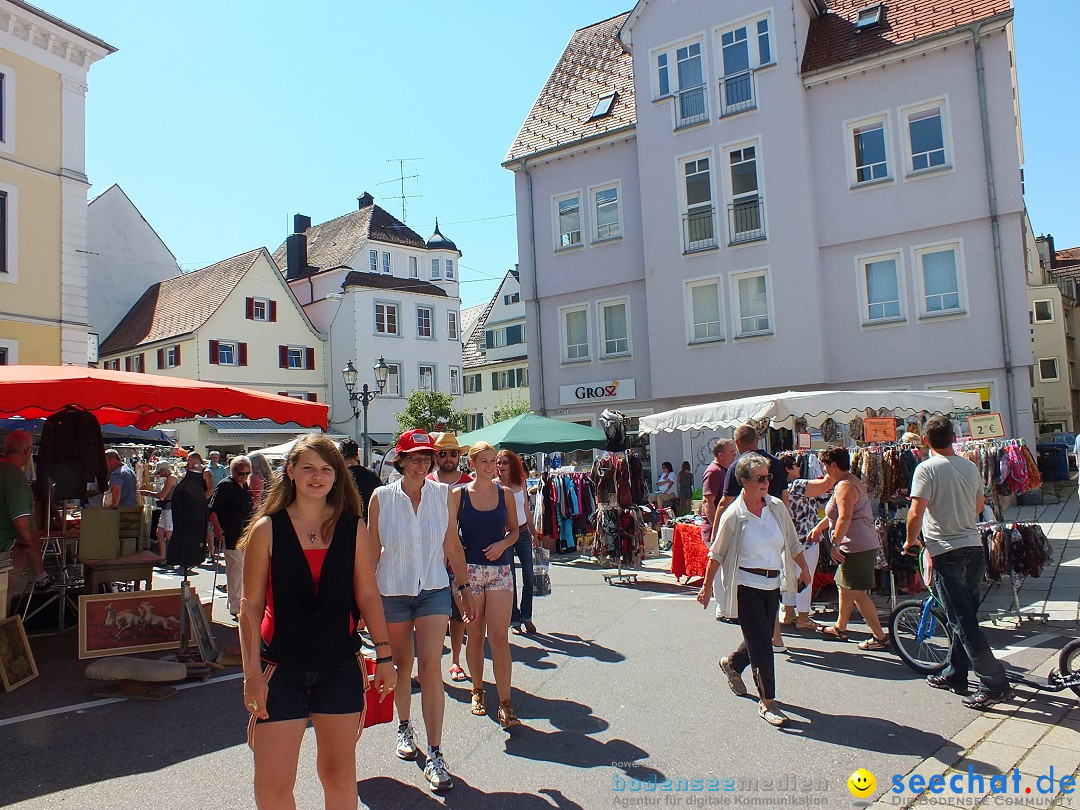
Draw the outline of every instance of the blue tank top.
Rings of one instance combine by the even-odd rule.
[[[501,541],[506,535],[507,518],[504,493],[500,487],[498,504],[494,509],[483,511],[475,509],[472,505],[467,487],[461,488],[462,506],[459,517],[459,529],[465,551],[466,562],[470,564],[497,566],[510,564],[509,548],[496,560],[490,560],[484,556],[484,549],[493,543]]]

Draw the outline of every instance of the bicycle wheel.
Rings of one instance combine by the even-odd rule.
[[[1076,673],[1080,668],[1080,639],[1074,639],[1064,646],[1059,655],[1058,666],[1059,673],[1064,676]],[[1080,686],[1071,686],[1071,690],[1080,697]]]
[[[927,675],[939,673],[947,666],[953,639],[944,612],[937,604],[932,603],[927,607],[925,600],[914,599],[900,602],[890,615],[889,628],[895,650],[905,664],[920,674]]]

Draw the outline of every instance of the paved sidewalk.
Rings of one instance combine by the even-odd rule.
[[[1074,692],[1046,693],[1019,686],[1015,702],[977,715],[970,724],[904,778],[905,793],[896,793],[879,779],[878,786],[886,791],[873,807],[924,807],[965,804],[978,799],[978,807],[1014,806],[1067,807],[1080,803],[1080,796],[1060,791],[1060,777],[1080,774],[1080,709]],[[1053,559],[1038,579],[1029,578],[1020,587],[1018,599],[1021,615],[1046,613],[1046,622],[1026,620],[1020,626],[1031,633],[1067,638],[1076,636],[1080,593],[1080,505],[1074,488],[1061,503],[1010,508],[1005,515],[1007,521],[1039,522],[1055,550]],[[1001,610],[1006,614],[998,621],[1015,623],[1015,606],[1011,587],[1007,579],[990,593],[982,605],[985,611]],[[912,792],[909,785],[913,776],[922,776],[926,782],[938,774],[944,777],[945,792],[937,794]],[[1059,648],[1054,646],[1051,654],[1030,676],[1045,678],[1057,664]],[[964,792],[958,795],[950,790],[955,775]],[[993,785],[991,775],[1006,774],[1007,781]],[[1053,784],[1046,778],[1052,771]]]

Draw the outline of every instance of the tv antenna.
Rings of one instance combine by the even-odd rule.
[[[422,197],[422,193],[412,194],[406,194],[405,185],[405,180],[416,180],[418,190],[420,174],[416,173],[409,175],[404,175],[404,163],[418,161],[426,159],[422,157],[415,157],[413,158],[399,158],[387,159],[386,162],[391,163],[398,163],[399,167],[399,174],[398,178],[382,182],[375,185],[384,185],[390,183],[396,183],[399,185],[400,195],[388,196],[384,199],[401,199],[402,215],[401,220],[404,224],[407,219],[407,199]]]

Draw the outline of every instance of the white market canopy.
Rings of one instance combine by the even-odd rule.
[[[735,427],[748,422],[769,418],[771,427],[793,429],[797,419],[804,419],[809,427],[819,427],[829,417],[840,423],[866,416],[867,409],[887,409],[898,417],[914,416],[923,412],[948,414],[963,411],[982,411],[982,403],[979,394],[948,391],[794,391],[688,406],[639,418],[640,434]]]
[[[287,457],[293,445],[300,437],[296,438],[281,444],[261,449],[257,451],[267,458],[274,460],[282,460]],[[377,453],[372,453],[372,461],[373,463],[381,458],[381,455]],[[328,438],[335,439],[345,437],[338,437],[331,434]],[[253,450],[249,452],[257,452]]]

